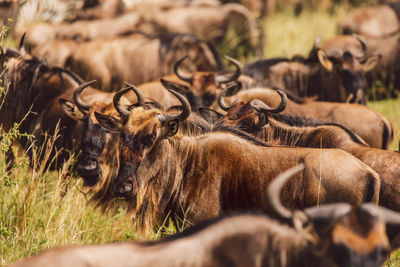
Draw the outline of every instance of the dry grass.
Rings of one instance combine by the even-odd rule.
[[[0,150],[0,262],[1,266],[52,247],[70,244],[85,244],[100,243],[136,239],[136,234],[132,228],[130,220],[126,218],[124,210],[120,209],[113,214],[103,214],[87,205],[85,195],[81,193],[81,182],[74,178],[66,175],[71,162],[66,163],[65,168],[58,172],[51,172],[43,168],[30,169],[28,159],[23,155],[17,158],[18,163],[11,172],[7,172],[5,168],[4,150]],[[291,10],[273,14],[265,21],[265,32],[268,43],[264,51],[266,56],[291,56],[295,54],[307,55],[316,37],[323,34],[326,39],[336,34],[336,22],[346,14],[348,8],[340,7],[332,15],[324,11],[305,11],[296,18]],[[395,140],[392,145],[392,149],[398,149],[400,129],[400,99],[368,103],[371,107],[385,115],[393,124],[395,132]],[[395,252],[387,266],[400,266],[400,253]],[[160,232],[149,238],[157,238]],[[13,40],[7,41],[12,44]]]

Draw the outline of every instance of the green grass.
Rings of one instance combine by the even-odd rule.
[[[69,162],[63,171],[55,172],[49,172],[38,163],[36,167],[31,170],[26,156],[20,155],[17,159],[18,164],[11,173],[6,171],[4,151],[0,149],[0,267],[19,259],[53,247],[72,244],[82,244],[103,243],[124,240],[133,240],[137,237],[130,221],[122,208],[111,214],[104,214],[87,204],[87,197],[82,192],[81,181],[68,175]],[[291,56],[296,54],[307,55],[316,37],[322,34],[327,38],[334,36],[336,32],[336,22],[345,15],[348,10],[342,7],[336,9],[336,13],[330,14],[325,11],[304,11],[299,17],[294,17],[293,12],[289,10],[274,14],[268,17],[265,23],[265,31],[267,43],[264,51],[266,56]],[[397,149],[400,137],[400,99],[391,99],[386,101],[369,102],[369,106],[386,116],[393,124],[395,135],[395,139],[390,149]],[[400,252],[394,252],[387,266],[400,266]],[[9,39],[7,44],[16,44],[13,40]],[[160,234],[156,234],[148,238],[157,238]]]
[[[325,40],[336,35],[336,28],[337,22],[347,14],[348,9],[344,7],[338,7],[333,14],[320,10],[304,10],[298,17],[294,16],[294,10],[288,10],[273,14],[266,18],[264,25],[264,35],[265,33],[267,43],[264,50],[264,55],[267,57],[272,57],[283,56],[290,57],[294,55],[302,55],[307,56],[313,45],[315,40],[318,36],[322,35]]]

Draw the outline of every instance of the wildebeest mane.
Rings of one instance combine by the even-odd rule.
[[[308,118],[304,117],[290,115],[284,114],[271,114],[270,116],[276,120],[287,124],[290,126],[299,127],[308,127],[329,126],[335,126],[340,128],[346,132],[352,140],[353,141],[360,145],[365,146],[365,143],[352,131],[346,127],[337,123],[326,122],[312,118]]]
[[[241,130],[234,127],[229,126],[225,125],[222,123],[218,123],[214,125],[211,130],[213,132],[218,132],[229,133],[246,140],[256,145],[268,147],[270,147],[270,145],[251,135]]]

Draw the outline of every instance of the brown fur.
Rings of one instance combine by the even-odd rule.
[[[308,58],[294,57],[293,59],[281,58],[261,59],[247,64],[244,68],[244,74],[252,77],[256,82],[256,86],[265,86],[283,88],[301,97],[312,97],[317,96],[319,101],[342,102],[347,102],[349,99],[351,102],[365,104],[365,97],[369,90],[365,74],[368,71],[373,68],[374,64],[378,59],[374,56],[368,56],[361,61],[357,56],[342,43],[342,38],[336,37],[325,42],[325,44],[329,41],[330,45],[327,47],[320,45],[316,48],[312,49]],[[317,57],[318,53],[324,54],[324,57]],[[354,39],[360,47],[360,44],[356,38],[350,37]]]
[[[201,42],[195,36],[184,34],[164,34],[156,38],[151,38],[147,37],[142,34],[134,34],[129,36],[116,38],[109,40],[94,40],[90,42],[80,44],[74,53],[68,61],[68,64],[72,70],[81,75],[87,80],[96,79],[100,82],[102,90],[115,90],[123,86],[123,82],[127,81],[133,84],[139,84],[151,81],[158,77],[172,73],[174,63],[188,53],[193,61],[197,63],[189,65],[185,63],[186,70],[194,71],[196,67],[200,69],[215,70],[218,68],[218,60],[205,42]],[[135,71],[130,70],[134,67]]]
[[[391,249],[388,243],[388,237],[385,231],[385,222],[359,208],[355,208],[336,219],[329,220],[330,225],[325,223],[322,228],[318,227],[309,229],[283,224],[279,221],[262,215],[248,214],[240,214],[212,220],[160,241],[144,242],[129,242],[99,245],[79,246],[72,246],[53,249],[9,266],[11,267],[44,267],[53,266],[56,261],[59,267],[68,266],[82,267],[87,266],[109,267],[116,266],[223,266],[300,266],[326,266],[330,267],[347,266],[381,266],[388,255]],[[340,254],[344,249],[346,254]],[[357,238],[355,240],[348,236]],[[368,235],[368,239],[363,238]]]
[[[26,138],[20,138],[16,141],[26,150],[34,143],[36,147],[40,148],[46,140],[46,134],[53,135],[57,124],[59,124],[59,136],[56,141],[53,153],[50,159],[53,159],[56,150],[60,152],[53,167],[59,167],[70,156],[68,151],[73,151],[75,148],[75,140],[79,139],[80,130],[80,126],[75,123],[65,116],[58,103],[58,99],[63,98],[72,99],[73,90],[77,85],[76,81],[69,75],[56,69],[50,67],[44,64],[37,59],[28,54],[22,54],[18,57],[8,57],[6,52],[5,54],[0,55],[0,62],[2,62],[1,71],[3,74],[2,78],[5,85],[9,85],[8,91],[1,97],[1,101],[4,101],[0,115],[0,123],[3,131],[9,131],[15,123],[21,123],[18,129],[22,134],[32,134],[34,139]],[[31,148],[28,153],[33,153]]]
[[[161,223],[168,213],[184,216],[181,211],[187,211],[188,220],[193,223],[215,216],[225,211],[239,209],[260,209],[265,208],[262,200],[265,196],[265,189],[271,178],[276,176],[280,171],[301,162],[305,162],[306,168],[284,191],[283,198],[285,205],[292,207],[302,207],[315,205],[319,194],[320,203],[343,201],[358,205],[367,199],[376,203],[379,197],[379,176],[370,168],[344,151],[338,150],[317,150],[306,148],[266,147],[254,145],[244,139],[228,133],[211,133],[194,137],[180,134],[164,140],[165,136],[170,130],[158,120],[159,111],[147,110],[137,108],[132,110],[129,120],[123,128],[121,145],[129,145],[129,149],[142,143],[142,136],[153,136],[151,142],[146,143],[143,148],[143,158],[137,170],[131,170],[138,185],[137,201],[131,201],[129,209],[133,212],[135,223],[143,229],[148,230],[157,223]],[[323,175],[320,193],[318,192],[319,174]],[[337,167],[341,166],[339,175]],[[335,186],[331,183],[335,179]],[[121,164],[125,160],[121,158]]]
[[[393,138],[393,129],[391,124],[385,117],[368,107],[358,104],[323,102],[304,99],[304,103],[296,103],[288,98],[288,104],[283,113],[291,115],[302,116],[340,124],[348,128],[356,133],[372,147],[387,149]],[[258,98],[271,107],[275,107],[279,105],[280,97],[275,90],[264,88],[260,88],[239,92],[236,97],[246,103]],[[385,127],[387,130],[387,136],[383,136]],[[357,121],[353,120],[358,117]]]
[[[400,178],[400,155],[396,152],[368,147],[360,138],[345,128],[327,123],[315,123],[301,124],[307,119],[298,119],[300,123],[296,125],[291,125],[290,120],[294,121],[298,118],[287,119],[283,116],[279,115],[273,115],[267,116],[267,124],[262,128],[255,129],[259,118],[257,112],[247,104],[242,103],[238,103],[229,110],[224,122],[230,125],[242,125],[242,130],[248,131],[262,138],[266,141],[271,141],[275,144],[307,147],[320,148],[339,148],[348,152],[358,158],[377,172],[381,179],[381,188],[379,204],[394,210],[400,210],[400,192],[397,185]],[[250,124],[244,124],[239,122],[246,120],[248,122],[250,117],[252,120]]]

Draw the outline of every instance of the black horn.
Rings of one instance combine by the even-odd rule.
[[[122,89],[115,93],[114,97],[113,98],[113,103],[114,107],[121,116],[121,117],[123,120],[127,120],[129,117],[129,113],[130,113],[128,109],[120,104],[120,100],[122,96],[132,89],[131,85],[127,87]]]
[[[216,80],[219,84],[224,83],[228,83],[234,81],[236,81],[239,77],[241,75],[242,69],[241,63],[235,59],[232,58],[228,56],[225,56],[225,58],[233,64],[236,68],[235,72],[229,77],[227,77],[220,75],[216,77]]]
[[[80,96],[81,92],[87,87],[95,83],[96,81],[97,80],[93,80],[79,85],[74,91],[73,96],[74,101],[78,108],[82,110],[87,111],[90,109],[90,105],[84,103]]]
[[[165,114],[160,115],[159,119],[161,122],[174,121],[172,120],[184,121],[190,115],[191,111],[190,103],[189,102],[184,96],[177,92],[173,90],[168,89],[168,91],[178,98],[182,105],[182,111],[181,113],[177,115],[173,115]]]
[[[357,57],[359,59],[364,59],[366,55],[367,51],[367,46],[365,42],[359,35],[355,34],[352,35],[360,42],[362,49],[362,55]]]
[[[258,101],[254,100],[253,99],[250,103],[251,106],[257,110],[257,111],[262,112],[278,113],[282,111],[286,108],[287,104],[287,96],[282,90],[278,89],[277,88],[277,93],[279,94],[281,98],[281,102],[278,107],[274,108],[271,108],[263,102],[259,100]]]
[[[179,68],[181,64],[188,56],[189,55],[186,55],[175,63],[174,67],[174,71],[178,78],[191,84],[192,84],[193,80],[193,77],[188,77],[184,75],[181,73],[180,72]]]
[[[132,89],[134,92],[137,98],[137,104],[141,106],[145,103],[145,97],[141,91],[136,87],[130,83],[129,82],[125,82],[125,85]]]
[[[233,106],[228,106],[225,102],[223,97],[235,95],[241,88],[242,87],[241,84],[237,83],[238,84],[233,84],[229,86],[226,87],[219,95],[217,100],[220,108],[225,111],[227,111]]]

